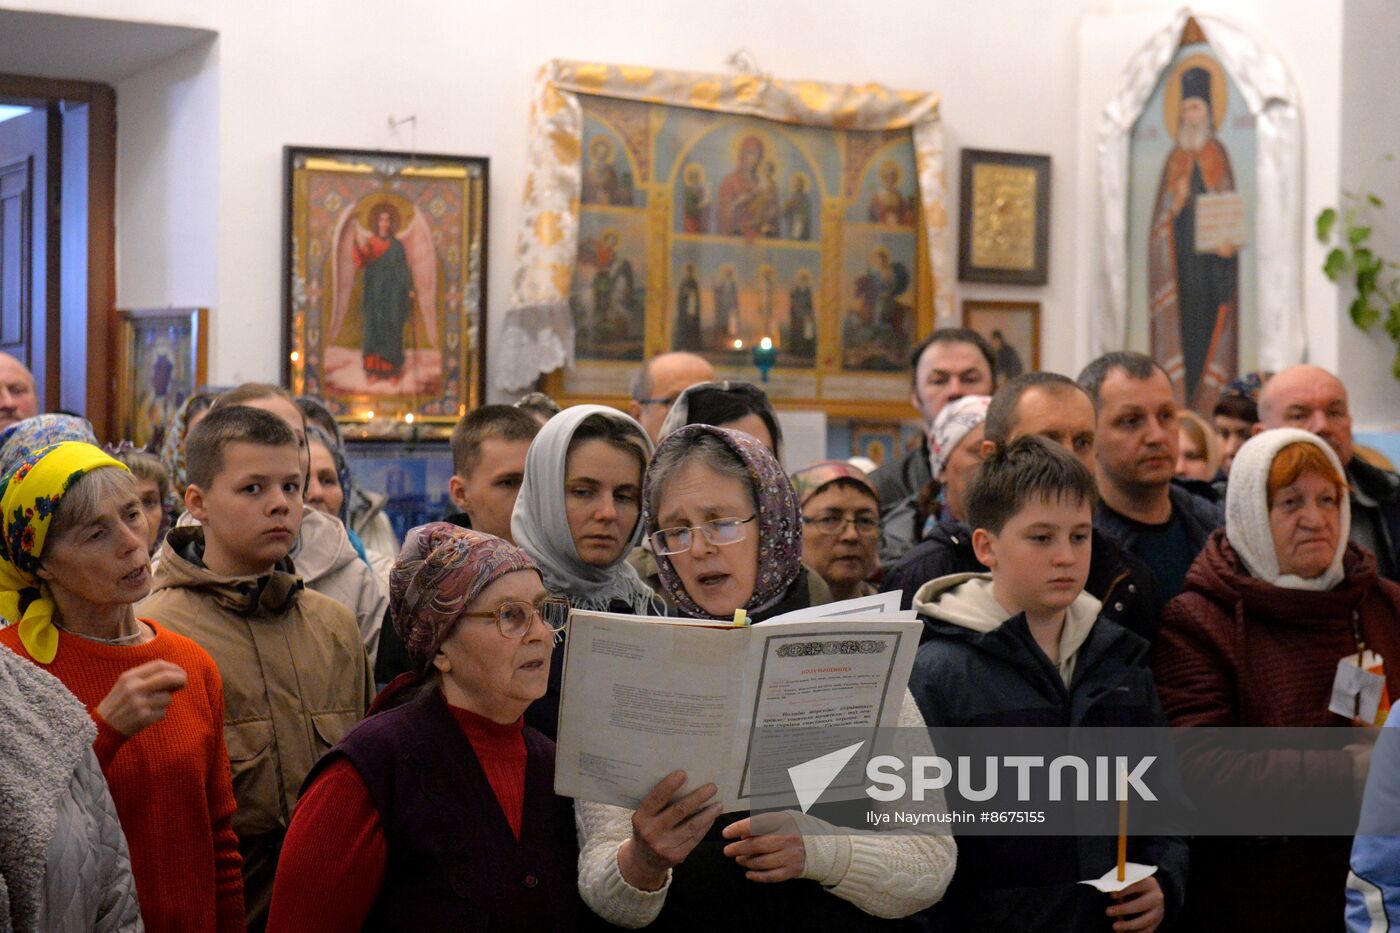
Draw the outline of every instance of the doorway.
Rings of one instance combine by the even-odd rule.
[[[112,416],[112,343],[115,290],[114,194],[115,190],[115,91],[106,84],[0,74],[0,350],[18,358],[34,373],[41,411],[66,411],[88,417],[100,438],[107,438]]]

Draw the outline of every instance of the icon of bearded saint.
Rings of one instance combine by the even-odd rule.
[[[1211,101],[1211,72],[1196,66],[1182,72],[1176,144],[1167,158],[1154,204],[1148,248],[1151,353],[1170,375],[1179,402],[1199,412],[1210,413],[1223,386],[1235,377],[1238,366],[1239,263],[1235,248],[1227,246],[1214,253],[1196,252],[1196,199],[1200,195],[1235,191],[1235,182],[1226,150],[1214,134],[1215,121]]]
[[[327,344],[333,344],[351,311],[357,278],[361,283],[359,306],[362,324],[363,367],[367,380],[394,380],[403,375],[407,346],[404,328],[412,323],[413,346],[437,347],[436,295],[437,285],[437,262],[430,229],[421,211],[414,211],[402,230],[399,210],[387,201],[373,206],[366,215],[372,227],[367,229],[357,218],[354,205],[345,210],[335,230],[332,280],[336,287]]]

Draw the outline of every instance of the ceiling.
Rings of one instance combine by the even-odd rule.
[[[0,10],[0,72],[19,75],[90,81],[113,84],[142,71],[199,42],[214,38],[217,34],[208,30],[176,26],[58,15]]]

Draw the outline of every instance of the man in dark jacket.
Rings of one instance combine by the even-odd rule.
[[[1259,422],[1255,432],[1280,427],[1295,427],[1312,432],[1327,441],[1344,465],[1350,490],[1352,516],[1350,538],[1375,554],[1380,575],[1400,583],[1400,485],[1400,476],[1371,465],[1355,454],[1347,389],[1336,376],[1316,366],[1298,365],[1280,371],[1265,384],[1259,399]]]
[[[992,394],[996,373],[994,354],[986,340],[975,331],[963,328],[943,328],[935,331],[914,349],[911,360],[913,381],[910,400],[921,415],[925,437],[944,405],[965,395]],[[879,494],[882,515],[900,501],[918,493],[931,479],[927,440],[901,458],[884,464],[870,476]]]
[[[1182,592],[1187,572],[1212,531],[1224,522],[1223,510],[1206,484],[1195,484],[1199,493],[1173,481],[1179,446],[1177,406],[1168,374],[1152,358],[1133,352],[1113,352],[1096,359],[1079,374],[1078,382],[1095,404],[1097,477],[1100,500],[1095,512],[1094,526],[1140,559],[1154,574],[1163,604]]]
[[[1063,446],[1092,472],[1095,464],[1095,415],[1091,400],[1075,382],[1059,374],[1034,372],[1017,377],[998,390],[988,410],[983,443],[983,457],[1024,436],[1037,435]],[[1161,603],[1154,578],[1144,563],[1095,528],[1093,532],[1091,565],[1086,591],[1103,603],[1103,615],[1152,643],[1155,638]],[[976,558],[971,543],[971,530],[959,521],[943,521],[924,540],[884,572],[883,591],[903,591],[902,605],[908,609],[918,589],[929,581],[955,573],[982,573],[987,570]]]

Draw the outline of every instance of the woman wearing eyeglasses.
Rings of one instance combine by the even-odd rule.
[[[652,445],[639,423],[613,408],[580,404],[561,411],[541,428],[528,450],[523,479],[512,514],[511,531],[516,544],[536,562],[549,591],[568,597],[573,608],[641,615],[665,615],[665,606],[625,559],[641,539],[641,487]],[[556,736],[562,676],[564,644],[562,638],[555,649],[547,693],[527,711],[527,722],[552,739]]]
[[[827,583],[835,601],[875,594],[876,590],[871,581],[880,571],[878,551],[880,520],[879,496],[866,473],[844,461],[825,460],[798,471],[791,476],[802,510],[804,563],[815,570]]]
[[[585,915],[575,885],[577,846],[571,803],[553,794],[554,743],[523,722],[524,709],[546,691],[552,642],[567,620],[567,600],[547,594],[536,565],[523,551],[500,538],[435,522],[412,530],[391,573],[391,616],[415,668],[395,684],[388,709],[368,717],[322,758],[308,777],[282,848],[269,919],[268,931],[416,930],[571,930]]]
[[[955,848],[951,837],[931,835],[842,834],[819,830],[802,814],[785,813],[779,830],[760,835],[746,812],[720,817],[713,783],[676,798],[687,777],[675,771],[657,784],[636,811],[585,801],[576,802],[581,843],[578,885],[586,903],[601,917],[618,926],[675,930],[874,929],[935,904],[952,876]],[[664,585],[682,616],[729,621],[741,607],[754,624],[808,604],[801,558],[801,514],[794,488],[767,447],[746,433],[698,424],[678,429],[661,441],[647,473],[644,494],[647,527]],[[922,730],[923,721],[907,690],[898,724]]]

